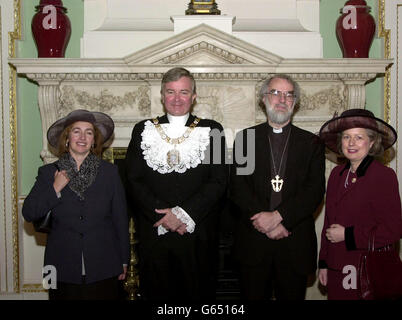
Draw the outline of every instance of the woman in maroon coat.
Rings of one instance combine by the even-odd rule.
[[[395,143],[397,135],[394,129],[382,120],[375,118],[370,111],[362,109],[351,109],[328,121],[321,128],[320,135],[329,149],[343,156],[348,160],[346,164],[340,165],[334,168],[329,178],[327,187],[325,219],[321,237],[321,247],[319,257],[319,279],[322,285],[327,286],[329,300],[342,299],[359,299],[357,287],[357,272],[361,253],[368,249],[368,240],[370,231],[376,226],[375,248],[379,248],[398,241],[402,234],[401,202],[396,174],[392,169],[383,165],[373,158],[381,155],[384,150],[390,147]]]

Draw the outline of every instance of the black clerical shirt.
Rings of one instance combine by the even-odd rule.
[[[282,198],[283,185],[280,192],[275,192],[272,186],[271,179],[275,179],[275,175],[279,175],[282,180],[286,183],[285,173],[288,150],[288,142],[291,129],[290,123],[283,127],[281,132],[276,133],[277,129],[275,129],[268,124],[269,129],[268,130],[269,140],[271,144],[268,148],[270,155],[271,169],[271,178],[268,182],[271,191],[270,204],[270,211],[274,211],[281,202]],[[271,154],[272,149],[272,156]]]

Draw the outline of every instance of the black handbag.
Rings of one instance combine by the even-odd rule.
[[[402,296],[402,264],[398,252],[392,244],[378,249],[374,249],[376,228],[371,230],[369,237],[369,247],[367,251],[361,254],[358,272],[358,286],[360,298],[364,300],[387,300],[400,299]]]
[[[52,223],[52,210],[49,210],[44,217],[41,218],[35,221],[33,221],[33,225],[36,232],[47,233],[48,233],[51,231]],[[60,171],[58,166],[55,162],[54,164],[59,172]]]

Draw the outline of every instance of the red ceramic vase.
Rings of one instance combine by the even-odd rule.
[[[338,42],[342,50],[343,56],[345,58],[369,58],[369,52],[374,36],[376,26],[374,18],[370,14],[371,9],[364,0],[351,0],[346,2],[344,8],[339,12],[343,13],[338,19],[336,25],[336,33]]]
[[[60,57],[64,57],[66,48],[70,38],[71,32],[71,22],[66,14],[67,10],[63,5],[62,0],[41,0],[40,3],[36,8],[36,13],[33,17],[31,25],[33,35],[38,51],[38,58]]]

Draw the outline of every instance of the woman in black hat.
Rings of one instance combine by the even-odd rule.
[[[362,109],[351,109],[328,121],[321,127],[320,135],[329,149],[346,158],[347,163],[338,166],[333,169],[329,178],[327,187],[325,219],[321,237],[321,247],[319,257],[319,279],[322,285],[327,286],[328,292],[328,299],[359,299],[359,294],[357,288],[357,273],[361,252],[367,250],[370,231],[376,226],[375,248],[381,247],[398,241],[402,234],[401,202],[399,192],[397,177],[394,171],[374,159],[396,142],[397,134],[392,127],[380,119],[376,118],[370,111]]]
[[[128,221],[125,194],[116,166],[100,159],[103,145],[112,136],[114,129],[113,120],[106,114],[99,112],[91,112],[84,110],[75,110],[53,124],[47,132],[48,143],[57,151],[59,160],[53,164],[47,164],[39,169],[35,184],[24,202],[22,213],[26,221],[35,221],[43,217],[50,209],[52,213],[52,225],[47,241],[44,263],[46,269],[57,273],[57,289],[53,289],[56,283],[50,283],[49,299],[116,299],[118,295],[118,281],[125,278],[129,256]]]

